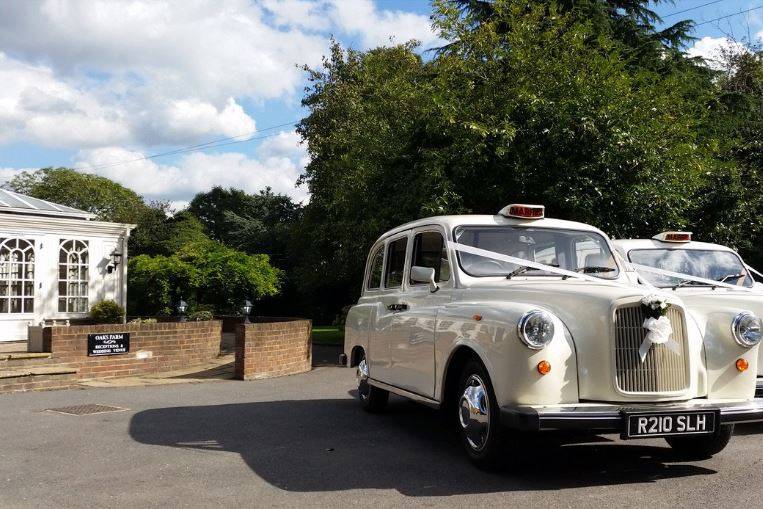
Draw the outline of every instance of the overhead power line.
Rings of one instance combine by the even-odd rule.
[[[704,25],[725,19],[739,15],[745,14],[759,9],[763,9],[763,4],[755,7],[734,13],[722,16],[693,25],[696,27]]]
[[[725,0],[714,0],[709,2],[685,9],[667,14],[660,17],[663,19],[671,17],[704,7],[719,3]]]
[[[249,137],[255,133],[263,132],[295,124],[299,120],[295,120],[254,131],[233,136],[214,140],[194,145],[186,146],[164,152],[144,156],[137,158],[96,165],[88,165],[76,167],[77,170],[94,170],[127,164],[137,162],[195,151],[201,149],[208,149],[255,141],[264,139],[280,135],[280,133],[275,133],[263,136]],[[240,140],[236,138],[247,137]]]

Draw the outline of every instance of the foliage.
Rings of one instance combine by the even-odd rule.
[[[128,274],[128,301],[134,314],[145,314],[158,313],[167,315],[174,314],[176,303],[183,298],[192,309],[201,303],[211,306],[215,311],[222,312],[236,311],[245,298],[255,299],[278,294],[280,271],[270,265],[267,255],[249,255],[214,241],[206,241],[186,243],[177,253],[169,256],[159,255],[153,257],[140,255],[131,259]]]
[[[189,243],[202,242],[209,240],[204,226],[191,212],[183,211],[168,217],[168,210],[165,203],[153,204],[149,212],[143,218],[142,222],[131,237],[131,250],[137,254],[160,255],[168,256],[179,251],[184,246]]]
[[[125,313],[124,308],[114,301],[112,300],[103,300],[93,305],[90,310],[90,318],[97,323],[102,324],[122,323]]]
[[[711,124],[709,74],[686,59],[679,66],[632,65],[627,57],[634,49],[576,9],[566,9],[553,3],[498,0],[490,2],[491,16],[486,22],[474,23],[460,11],[458,1],[438,1],[433,21],[446,39],[459,42],[427,62],[418,56],[414,42],[361,52],[334,46],[320,69],[306,69],[310,84],[303,102],[310,114],[297,126],[312,156],[302,181],[308,185],[312,197],[295,228],[293,252],[309,253],[292,274],[308,292],[314,292],[334,312],[356,298],[368,248],[381,233],[398,224],[429,215],[456,213],[494,213],[509,202],[545,203],[550,216],[592,223],[616,237],[651,236],[660,230],[695,227],[698,207],[711,188],[723,193],[729,187],[717,177],[727,174],[727,166],[714,155],[715,135],[706,128]],[[715,224],[703,224],[695,230],[713,240],[722,229]],[[634,24],[643,16],[635,11],[627,16]],[[662,40],[661,47],[667,51],[671,43]],[[659,41],[663,36],[644,29]]]
[[[293,203],[288,196],[274,193],[269,187],[256,194],[248,194],[240,189],[215,187],[208,192],[197,194],[191,202],[188,211],[199,219],[214,239],[249,253],[268,253],[276,265],[283,266],[286,256],[286,246],[290,224],[295,218],[298,212],[298,205]]]
[[[159,322],[156,318],[136,318],[131,320],[127,323],[134,324],[154,324]]]
[[[168,256],[160,255],[152,257],[147,255],[140,255],[130,258],[128,269],[128,304],[131,314],[152,315],[150,314],[171,315],[175,313],[177,304],[182,298],[187,301],[193,297],[201,282],[201,276],[198,268],[175,255]]]
[[[127,223],[135,223],[146,211],[147,207],[140,196],[134,192],[104,177],[79,172],[73,169],[60,167],[58,168],[45,168],[31,172],[23,172],[4,184],[7,188],[20,193],[87,211],[96,215],[100,220]]]
[[[213,313],[209,311],[203,310],[205,311],[197,311],[189,315],[189,320],[194,321],[206,321],[213,320]]]

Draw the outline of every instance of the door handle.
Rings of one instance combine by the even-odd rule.
[[[396,304],[391,304],[387,306],[387,309],[394,312],[399,311],[403,311],[408,309],[408,304],[406,303],[394,303]]]

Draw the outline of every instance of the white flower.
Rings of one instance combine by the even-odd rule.
[[[642,304],[656,310],[657,309],[664,309],[668,306],[666,297],[659,295],[655,294],[651,294],[646,296],[641,299]]]

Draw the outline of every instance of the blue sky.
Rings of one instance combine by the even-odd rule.
[[[113,0],[36,1],[0,3],[0,104],[0,179],[7,179],[22,170],[50,166],[72,166],[112,178],[152,200],[170,200],[180,206],[198,192],[216,185],[235,186],[254,192],[268,185],[299,200],[307,199],[306,190],[293,186],[308,158],[291,127],[269,128],[301,118],[300,101],[304,80],[296,64],[318,65],[332,34],[344,45],[364,49],[396,40],[420,39],[425,48],[441,43],[429,27],[429,0],[220,0],[135,0],[129,3]],[[763,9],[698,26],[690,53],[709,58],[729,39],[755,39],[763,35]],[[678,0],[655,7],[667,24],[689,17],[698,23],[763,5],[763,0]],[[169,156],[144,160],[145,156],[229,137],[236,141],[255,137],[254,141],[186,151]]]

